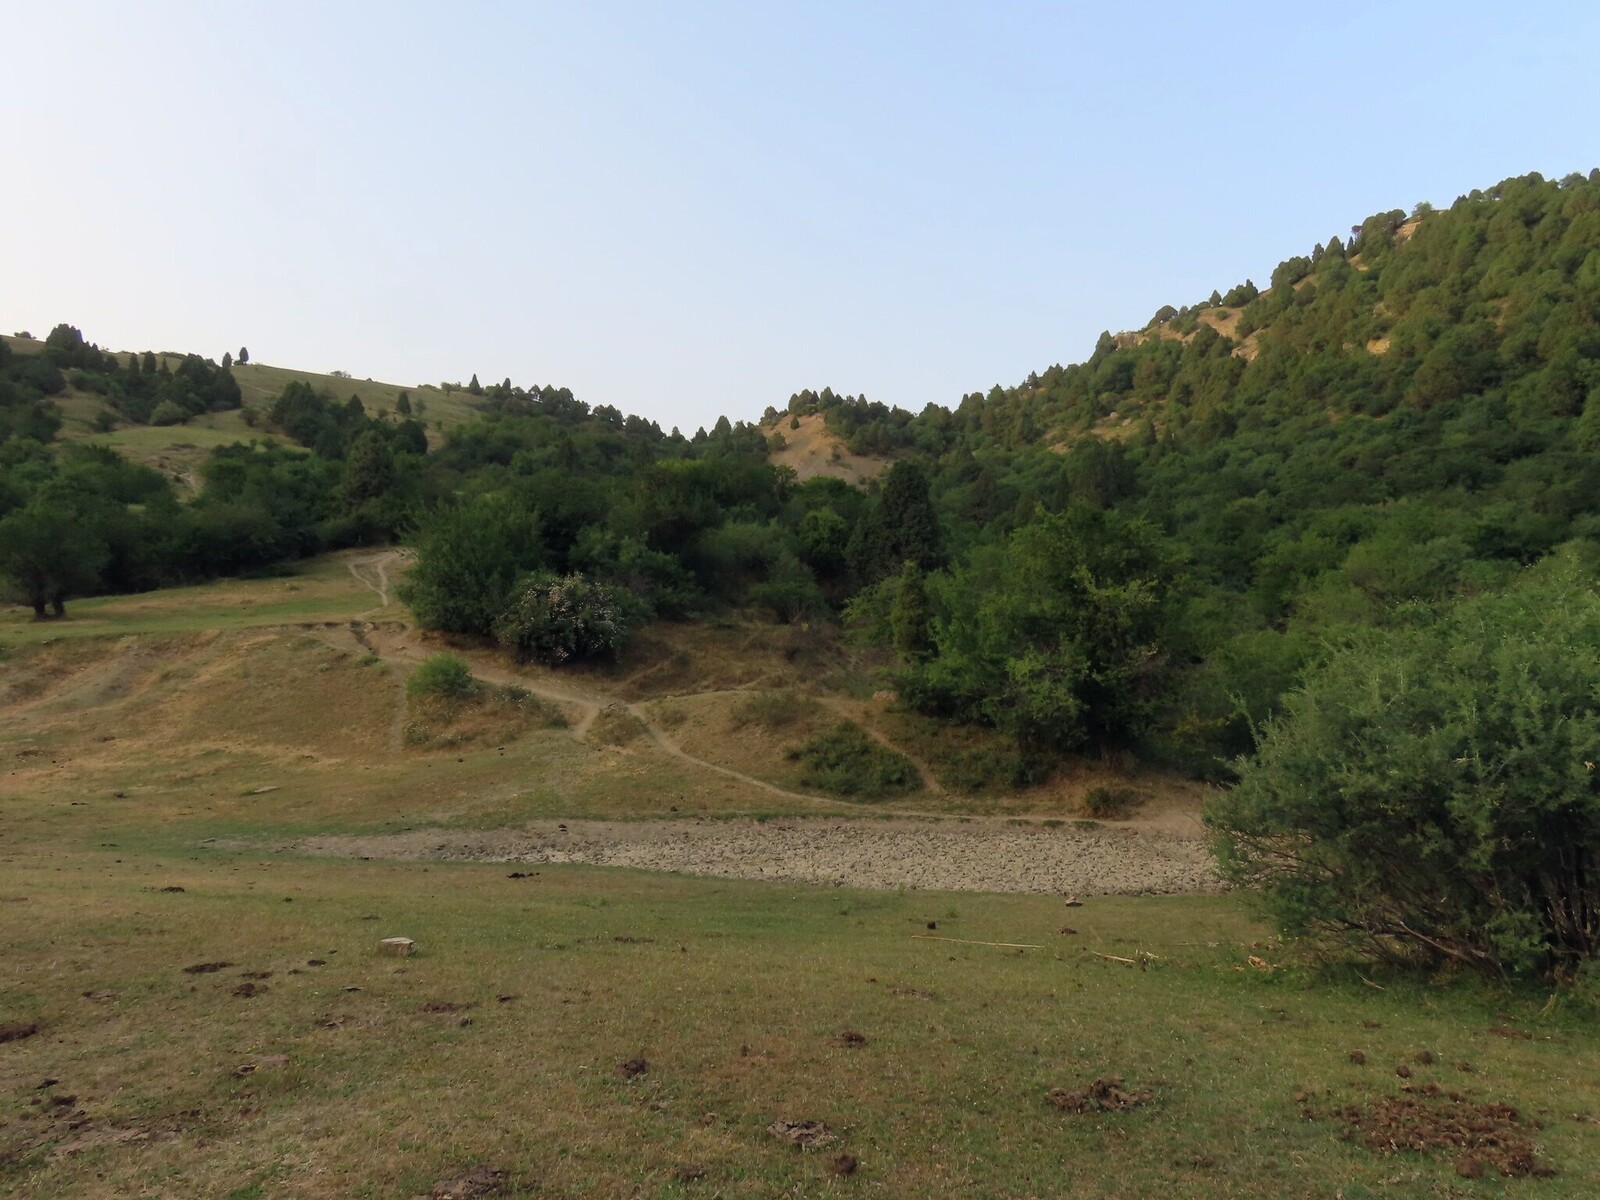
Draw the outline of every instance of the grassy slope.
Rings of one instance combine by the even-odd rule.
[[[64,620],[36,622],[24,606],[0,606],[0,646],[28,645],[65,639],[224,630],[299,622],[347,620],[374,608],[377,598],[352,577],[347,564],[364,556],[358,551],[321,557],[282,577],[258,580],[228,580],[134,595],[72,600]]]
[[[132,461],[151,466],[189,486],[197,486],[199,465],[215,447],[248,440],[284,441],[275,435],[248,426],[241,411],[203,414],[182,425],[164,427],[123,425],[107,435],[95,432],[91,423],[106,406],[101,397],[71,389],[53,398],[65,418],[60,436],[66,440],[88,440],[113,447]],[[427,426],[431,440],[438,440],[440,430],[472,420],[478,412],[476,398],[459,389],[448,394],[435,385],[411,386],[345,378],[254,363],[234,366],[233,372],[240,385],[244,409],[264,409],[291,382],[300,381],[340,399],[356,394],[370,414],[392,413],[400,391],[409,393],[416,417]],[[41,352],[44,342],[0,334],[20,354]],[[157,356],[173,368],[182,361],[182,355],[164,352]]]
[[[444,752],[399,749],[403,662],[358,654],[345,623],[378,603],[337,557],[291,579],[108,601],[18,649],[20,625],[5,626],[0,702],[0,1021],[39,1022],[39,1035],[0,1046],[0,1195],[411,1196],[482,1161],[510,1170],[512,1196],[876,1194],[894,1196],[1589,1196],[1599,1185],[1597,1034],[1570,1007],[1531,996],[1256,969],[1284,957],[1235,897],[1097,899],[1073,910],[1048,897],[868,893],[546,865],[519,881],[498,865],[334,861],[252,849],[304,831],[507,825],[534,815],[653,815],[670,800],[709,815],[769,802],[641,747],[597,751],[554,729],[514,730]],[[1536,1139],[1563,1174],[1552,1181],[1463,1180],[1448,1159],[1380,1156],[1341,1138],[1337,1122],[1301,1115],[1396,1092],[1395,1068],[1426,1048],[1439,1058],[1413,1079],[1510,1103],[1544,1123]],[[781,684],[743,642],[721,660],[695,642],[701,675],[667,651],[613,684],[659,695],[708,682]],[[1153,1104],[1128,1114],[1073,1116],[1047,1105],[1043,1093],[1113,1073],[1156,1092]],[[827,1175],[831,1153],[795,1152],[765,1133],[777,1118],[826,1120],[862,1166],[847,1180]],[[403,963],[373,953],[379,936],[415,936],[422,953]],[[941,937],[1038,945],[1033,951],[916,939],[935,920]],[[256,623],[280,604],[296,605],[289,630]],[[213,975],[184,975],[181,967],[214,959],[235,964]],[[628,1083],[615,1066],[639,1055],[651,1069]],[[846,1028],[867,1035],[854,1050],[835,1041]],[[1531,1038],[1492,1034],[1510,1022]]]

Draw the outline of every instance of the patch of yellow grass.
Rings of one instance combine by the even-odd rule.
[[[814,413],[793,418],[784,413],[775,424],[762,425],[762,431],[770,440],[774,434],[781,434],[785,446],[770,453],[770,461],[776,465],[790,467],[801,481],[820,476],[838,478],[858,486],[878,476],[888,467],[890,459],[854,454],[847,449],[841,440],[827,429],[823,415]],[[797,422],[798,428],[791,428],[792,422]]]

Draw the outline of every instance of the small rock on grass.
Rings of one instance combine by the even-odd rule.
[[[391,937],[380,940],[378,944],[379,953],[384,955],[400,957],[409,957],[415,953],[415,941],[408,937]]]

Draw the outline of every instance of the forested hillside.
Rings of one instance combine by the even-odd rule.
[[[901,697],[929,718],[1003,729],[1013,749],[974,768],[996,783],[1029,781],[1074,753],[1155,757],[1220,774],[1305,669],[1353,629],[1418,620],[1416,607],[1516,586],[1531,566],[1555,554],[1592,572],[1600,541],[1600,172],[1553,181],[1526,175],[1436,209],[1382,212],[1277,267],[1264,290],[1245,280],[1186,307],[1163,307],[1144,330],[1102,337],[1090,359],[915,414],[829,390],[800,392],[758,425],[722,421],[690,438],[608,407],[591,408],[563,387],[471,386],[482,417],[432,434],[412,415],[291,382],[260,415],[259,428],[278,437],[213,450],[194,494],[101,446],[55,442],[62,379],[99,391],[117,420],[154,423],[239,403],[229,368],[193,356],[176,369],[102,352],[62,325],[36,355],[0,350],[0,565],[18,599],[46,615],[72,596],[264,568],[326,548],[407,538],[419,549],[408,598],[424,625],[500,638],[520,653],[615,653],[641,622],[739,611],[893,649]],[[792,420],[819,416],[845,449],[893,461],[863,487],[822,475],[802,481],[772,458]]]

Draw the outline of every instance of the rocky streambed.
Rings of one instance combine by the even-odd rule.
[[[1204,840],[1194,834],[1100,825],[1021,823],[992,818],[966,820],[787,818],[619,821],[540,821],[518,829],[479,831],[423,829],[382,836],[321,836],[297,841],[285,849],[322,856],[522,863],[579,863],[703,875],[866,888],[1076,894],[1159,894],[1212,890],[1222,886]]]

